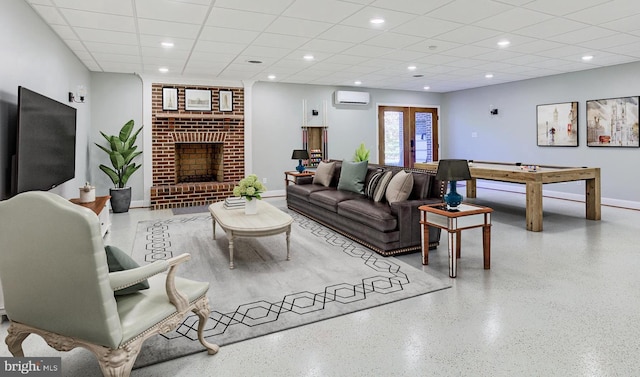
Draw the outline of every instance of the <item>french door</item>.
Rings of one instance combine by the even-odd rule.
[[[393,106],[378,106],[379,134],[379,163],[392,166],[413,167],[415,162],[429,162],[438,160],[438,116],[436,108],[403,107]]]

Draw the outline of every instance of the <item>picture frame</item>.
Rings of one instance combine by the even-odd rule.
[[[555,147],[561,146],[568,147],[576,147],[579,145],[578,130],[578,102],[572,102],[555,103],[538,105],[536,109],[537,139],[537,145]]]
[[[586,101],[587,127],[587,146],[594,147],[627,147],[636,148],[640,147],[640,142],[638,126],[639,110],[639,96],[631,96],[627,97],[622,97],[592,100]]]
[[[178,110],[178,89],[170,87],[162,87],[162,111],[174,111]]]
[[[233,111],[233,95],[232,91],[226,90],[220,90],[219,93],[219,111]]]
[[[185,110],[192,111],[212,111],[212,99],[211,90],[197,89],[185,89]]]

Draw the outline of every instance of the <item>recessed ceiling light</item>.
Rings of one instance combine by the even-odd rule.
[[[165,73],[169,72],[169,69],[165,67],[162,67],[158,69],[160,71],[158,72]]]
[[[310,61],[314,60],[314,56],[310,54],[308,54],[304,56],[303,59],[309,61]]]
[[[495,76],[491,73],[487,73],[485,76],[485,78],[492,78]]]
[[[585,55],[584,57],[583,55],[581,59],[584,61],[589,61],[593,59],[595,57],[591,55]]]
[[[277,77],[276,76],[272,74],[270,74],[269,76],[268,74],[268,79],[273,80]]]
[[[429,45],[428,48],[430,50],[436,50],[438,47],[439,46],[433,45]]]
[[[424,90],[428,90],[431,88],[428,86],[424,86],[423,88]]]
[[[407,69],[412,71],[417,69],[418,68],[414,65],[410,65],[412,66],[408,66]]]
[[[498,42],[497,43],[498,46],[503,48],[508,46],[510,45],[510,41],[506,40],[502,40]]]
[[[259,60],[247,60],[248,63],[255,64],[262,64],[263,62]]]
[[[161,46],[165,48],[169,48],[174,47],[174,43],[172,42],[161,42]]]
[[[360,85],[363,83],[360,81],[356,81],[355,80],[354,85]]]
[[[416,74],[412,76],[415,78],[420,78],[425,76],[422,74]]]
[[[371,19],[370,18],[370,23],[375,25],[379,25],[384,23],[386,21],[383,18],[379,17],[375,17]]]

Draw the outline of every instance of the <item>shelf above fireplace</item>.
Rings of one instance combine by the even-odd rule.
[[[229,114],[214,114],[208,113],[204,114],[200,113],[172,113],[160,112],[155,114],[157,119],[202,119],[223,120],[227,119],[236,120],[243,120],[245,115]]]

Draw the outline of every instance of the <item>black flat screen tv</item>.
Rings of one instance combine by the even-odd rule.
[[[76,139],[76,109],[21,86],[18,89],[18,107],[16,149],[12,187],[13,194],[36,190],[49,190],[75,177]]]

